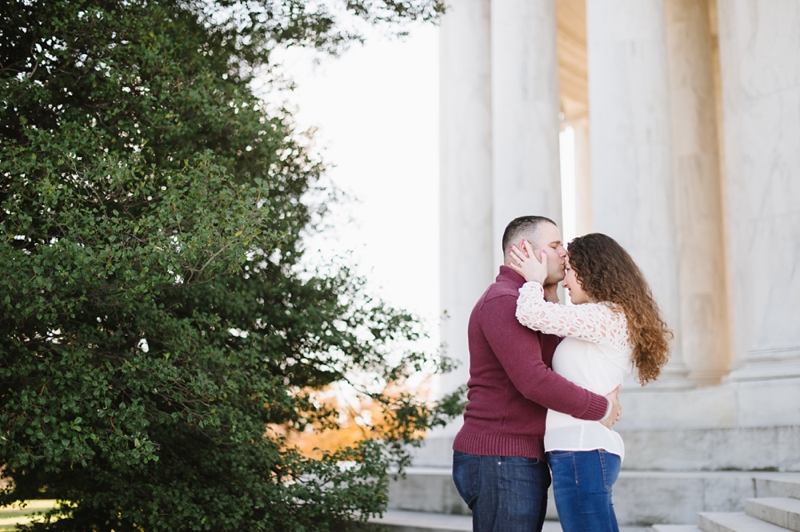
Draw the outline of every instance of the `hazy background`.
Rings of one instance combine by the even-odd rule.
[[[266,96],[271,100],[279,97],[288,102],[301,129],[316,127],[315,148],[332,167],[327,177],[349,196],[334,206],[329,220],[334,228],[307,241],[309,264],[323,263],[350,252],[358,273],[368,278],[372,294],[379,295],[393,305],[413,311],[426,321],[434,342],[438,345],[439,282],[438,243],[438,117],[438,27],[413,27],[408,38],[391,39],[373,33],[365,45],[355,45],[340,57],[331,57],[304,51],[291,50],[280,55],[284,72],[296,81],[295,91]]]

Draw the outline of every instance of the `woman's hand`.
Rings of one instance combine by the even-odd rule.
[[[543,285],[547,275],[547,255],[544,250],[540,250],[539,253],[535,252],[532,245],[526,240],[523,240],[521,244],[523,248],[522,250],[513,245],[509,251],[509,258],[508,265],[515,271],[522,275],[526,281],[536,281]]]

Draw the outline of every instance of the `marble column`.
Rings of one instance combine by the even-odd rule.
[[[671,359],[655,386],[685,386],[687,370],[682,359],[677,250],[671,135],[669,87],[664,0],[587,0],[588,67],[593,209],[593,230],[610,235],[629,251],[646,276],[667,321],[675,333]]]
[[[800,0],[718,0],[720,63],[724,121],[725,182],[727,207],[727,242],[729,251],[732,336],[736,370],[729,378],[734,381],[780,378],[783,383],[800,376],[800,190]],[[784,396],[781,407],[797,409],[795,401]],[[754,404],[761,404],[761,399],[753,397]]]
[[[728,320],[727,269],[723,227],[722,195],[717,128],[717,93],[714,76],[717,66],[714,60],[715,41],[712,36],[708,0],[666,0],[667,31],[672,127],[672,150],[674,167],[680,307],[680,327],[684,360],[690,370],[689,379],[701,385],[718,384],[730,366],[730,332]]]
[[[494,231],[492,220],[492,173],[490,29],[490,0],[461,0],[449,7],[441,22],[440,41],[440,288],[442,310],[445,314],[441,327],[441,339],[448,355],[460,362],[460,367],[441,379],[441,393],[448,392],[467,382],[469,365],[467,338],[468,319],[474,304],[495,276],[494,259],[501,252],[493,246]]]
[[[491,0],[492,115],[494,240],[495,265],[501,264],[503,259],[501,241],[504,228],[515,217],[534,214],[547,216],[561,224],[561,193],[559,159],[559,109],[556,11],[555,0]]]

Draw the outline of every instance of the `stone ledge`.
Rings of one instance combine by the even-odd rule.
[[[745,512],[749,515],[756,518],[796,532],[800,532],[800,500],[786,497],[777,497],[773,498],[758,498],[745,500]]]
[[[437,513],[396,510],[387,510],[382,517],[370,519],[370,523],[380,524],[393,532],[472,532],[472,516],[437,514]]]
[[[756,478],[756,489],[758,497],[788,497],[796,499],[800,499],[800,474],[794,473],[763,475]]]
[[[626,470],[670,470],[679,471],[754,470],[788,472],[800,472],[800,425],[785,426],[732,428],[619,430],[626,447],[626,457],[622,467]],[[769,453],[762,452],[763,449],[770,449]]]
[[[699,514],[698,519],[699,528],[705,532],[786,532],[786,529],[782,528],[747,515],[743,512],[729,513],[718,513],[704,512]]]
[[[623,466],[623,470],[706,471],[728,470],[751,471],[800,472],[800,447],[796,443],[800,438],[800,426],[797,418],[793,425],[739,427],[681,428],[624,428],[621,421],[619,431],[625,443],[626,456]],[[450,467],[452,463],[452,436],[429,437],[419,449],[414,449],[414,466]],[[762,452],[763,449],[770,449],[769,453]]]
[[[759,428],[797,425],[800,420],[800,378],[794,373],[780,378],[766,378],[761,380],[726,382],[718,386],[701,387],[689,389],[673,389],[650,386],[642,388],[634,385],[626,386],[620,396],[624,411],[622,419],[616,427],[621,432],[636,430],[662,430],[666,427],[676,430],[693,429],[746,427]],[[800,370],[800,361],[795,367]]]

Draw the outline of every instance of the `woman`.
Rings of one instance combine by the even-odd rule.
[[[547,275],[547,255],[543,252],[539,261],[528,241],[523,241],[523,251],[513,246],[509,253],[518,261],[509,265],[528,281],[520,290],[516,315],[522,324],[532,329],[565,337],[555,352],[551,366],[557,373],[593,392],[604,395],[620,385],[635,366],[639,380],[643,385],[656,379],[668,358],[668,342],[673,336],[662,318],[643,275],[630,256],[615,240],[603,234],[595,233],[576,238],[569,244],[564,287],[568,290],[573,306],[564,306],[544,301],[542,283]],[[593,531],[619,531],[610,494],[617,477],[624,454],[624,446],[620,435],[597,422],[580,420],[550,409],[546,418],[545,447],[552,472],[555,501],[564,532]]]

